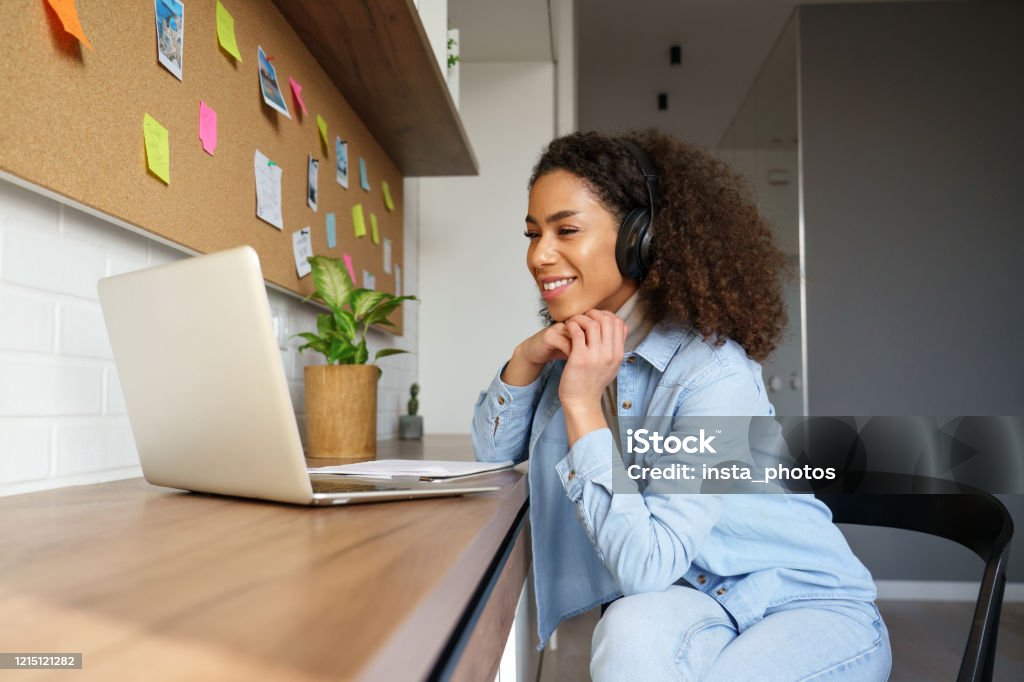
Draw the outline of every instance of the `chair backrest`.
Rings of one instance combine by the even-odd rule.
[[[958,677],[959,682],[992,679],[996,644],[1013,523],[1012,518],[1003,504],[989,493],[953,482],[901,474],[867,474],[856,494],[818,491],[814,494],[831,509],[834,522],[897,528],[918,531],[952,540],[974,551],[986,564],[972,623]]]

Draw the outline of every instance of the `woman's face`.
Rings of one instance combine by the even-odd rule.
[[[637,290],[637,281],[621,276],[616,264],[615,247],[619,224],[614,215],[607,210],[590,191],[582,178],[564,170],[560,169],[546,173],[536,180],[530,192],[525,234],[529,239],[527,264],[552,319],[559,322],[595,308],[615,312]]]

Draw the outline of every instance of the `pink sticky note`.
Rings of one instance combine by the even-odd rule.
[[[352,260],[351,255],[347,254],[343,254],[343,259],[345,264],[347,268],[351,279],[353,283],[356,281],[355,278]]]
[[[301,95],[302,87],[293,77],[289,77],[289,82],[294,95],[301,109],[304,116],[308,114],[307,109]]]
[[[217,114],[212,108],[208,107],[204,101],[200,101],[199,134],[204,149],[208,154],[213,155],[216,149],[218,143],[217,120]]]

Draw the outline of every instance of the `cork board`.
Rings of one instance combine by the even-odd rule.
[[[58,17],[44,0],[4,0],[0,5],[0,43],[6,48],[0,71],[7,92],[0,114],[0,169],[33,185],[189,250],[203,254],[249,243],[258,252],[266,281],[303,297],[314,289],[310,276],[298,277],[291,234],[310,226],[314,254],[351,255],[356,286],[363,286],[363,269],[375,275],[377,290],[396,293],[395,264],[404,267],[402,175],[270,0],[221,0],[234,18],[240,63],[218,45],[214,0],[185,0],[182,81],[159,64],[153,0],[129,3],[118,0],[77,1],[80,22],[94,49],[88,49],[64,31]],[[257,149],[281,167],[283,231],[257,217],[253,154]],[[147,170],[142,120],[147,113],[169,131],[170,181],[168,185]],[[272,60],[291,119],[264,104],[258,77],[258,45]],[[213,156],[205,152],[199,137],[200,100],[217,112],[218,145]],[[306,206],[308,155],[320,159],[318,211]],[[335,136],[348,142],[349,189],[335,181]],[[354,237],[352,208],[361,203],[366,217],[367,235]],[[337,247],[327,248],[327,213],[336,215]],[[308,113],[304,116],[288,84],[291,76],[300,84]],[[365,158],[370,192],[360,188],[359,157]],[[381,244],[372,243],[369,214],[376,214]],[[384,239],[391,240],[391,274],[384,271]],[[329,145],[322,144],[316,114],[326,120]],[[395,210],[386,209],[381,181],[388,182]],[[402,333],[402,308],[390,317]]]

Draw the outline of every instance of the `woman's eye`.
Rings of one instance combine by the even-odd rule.
[[[528,239],[532,239],[537,236],[538,236],[535,232],[524,231],[523,235],[527,237]]]
[[[561,228],[559,231],[560,234],[571,234],[579,231],[577,230],[579,229],[571,228]]]

